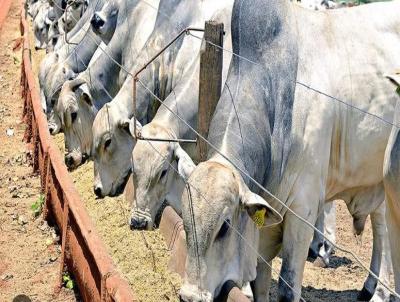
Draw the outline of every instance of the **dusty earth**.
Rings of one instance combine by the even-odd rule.
[[[178,301],[177,295],[181,282],[179,276],[168,271],[167,265],[170,254],[165,245],[159,231],[151,232],[132,232],[127,225],[129,210],[123,197],[114,198],[96,199],[92,193],[93,177],[93,166],[91,162],[71,173],[76,186],[99,233],[118,268],[130,284],[140,301]],[[312,263],[307,262],[304,276],[302,296],[306,301],[319,302],[356,301],[357,293],[362,287],[367,274],[349,255],[337,252],[333,258],[329,268],[322,268],[314,267]],[[362,240],[353,238],[352,220],[343,202],[339,202],[337,218],[337,241],[343,246],[355,252],[365,264],[369,265],[372,248],[372,236],[370,220],[368,219]],[[44,55],[42,51],[33,53],[34,61],[34,69],[37,70],[38,63]],[[273,273],[272,301],[275,301],[277,275]],[[63,153],[63,136],[59,134],[55,139]],[[278,257],[273,264],[275,269],[279,272],[280,260]],[[2,136],[4,131],[2,125]]]
[[[40,197],[40,185],[38,175],[33,175],[29,162],[30,157],[25,145],[22,141],[25,125],[21,123],[22,109],[22,103],[19,84],[20,74],[21,50],[19,46],[19,29],[20,1],[13,0],[11,9],[0,33],[0,172],[0,291],[0,301],[6,302],[11,301],[18,295],[26,295],[33,301],[77,301],[78,299],[73,291],[62,288],[59,294],[55,294],[55,288],[58,278],[60,263],[60,250],[57,234],[40,218],[35,219],[31,207]],[[14,46],[18,48],[13,51]]]

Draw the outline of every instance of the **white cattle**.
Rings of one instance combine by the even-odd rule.
[[[94,11],[102,7],[104,0],[99,0],[90,2],[89,6],[77,24],[68,34],[68,44],[65,38],[59,39],[58,43],[55,47],[55,51],[47,55],[40,65],[39,76],[39,80],[41,92],[42,102],[45,106],[45,110],[47,114],[49,125],[49,129],[52,134],[57,134],[60,130],[60,122],[57,116],[54,115],[53,108],[58,98],[62,86],[64,82],[75,78],[79,72],[85,70],[102,40],[91,31],[90,23],[90,19]]]
[[[400,65],[400,20],[398,16],[400,0],[321,13],[316,13],[279,0],[236,0],[233,11],[232,34],[234,52],[248,59],[233,58],[227,82],[233,91],[234,107],[229,89],[224,89],[210,126],[209,140],[223,155],[211,148],[207,161],[198,165],[189,178],[192,189],[183,193],[182,210],[188,250],[185,281],[181,291],[183,301],[210,301],[217,296],[224,282],[231,280],[240,286],[251,280],[255,301],[268,301],[271,272],[268,264],[281,250],[282,264],[278,286],[278,301],[299,301],[304,265],[313,230],[292,213],[292,211],[314,226],[321,203],[327,200],[344,199],[353,215],[353,225],[357,233],[361,231],[367,215],[379,210],[378,198],[354,198],[382,193],[384,154],[391,130],[390,123],[381,120],[392,121],[397,98],[393,89],[383,75],[388,68]],[[389,227],[392,237],[392,251],[396,251],[393,261],[398,293],[400,255],[393,247],[400,247],[400,215],[392,210],[393,206],[399,208],[398,198],[388,202]],[[395,193],[398,187],[391,174],[385,173],[385,186]],[[348,106],[308,88],[308,85],[348,102]],[[399,171],[396,157],[392,157],[388,170]],[[329,60],[314,49],[329,49]],[[269,194],[250,180],[249,176],[268,189]],[[369,40],[360,34],[360,28],[368,34]],[[387,292],[385,297],[378,295],[372,299],[388,299]],[[384,245],[386,229],[381,227]],[[251,247],[258,247],[259,258]],[[387,251],[383,244],[381,256]],[[385,225],[382,215],[379,220]]]
[[[98,113],[93,124],[93,147],[92,151],[95,172],[94,189],[96,195],[100,197],[117,195],[122,193],[131,172],[130,159],[133,147],[135,142],[129,132],[129,124],[134,112],[132,104],[132,78],[128,77],[118,94],[111,102],[106,104]],[[205,22],[217,11],[226,5],[226,0],[217,2],[212,0],[199,1],[195,0],[178,0],[174,1],[166,0],[160,1],[159,12],[154,30],[142,51],[138,54],[137,59],[131,70],[134,74],[153,56],[168,43],[179,33],[187,27],[203,27]],[[137,119],[143,124],[147,123],[155,116],[155,109],[159,107],[159,102],[153,97],[152,93],[164,100],[181,80],[185,78],[185,73],[200,42],[193,37],[192,50],[188,52],[177,61],[178,54],[182,51],[182,37],[168,49],[139,76],[140,80],[149,90],[138,83],[137,88]]]
[[[200,43],[189,36],[184,40],[180,53],[177,58],[177,62],[192,56],[192,62],[186,64],[185,79],[178,83],[163,103],[176,114],[171,113],[166,107],[161,106],[152,121],[138,130],[146,138],[160,139],[165,141],[151,141],[139,140],[133,149],[131,158],[132,180],[136,189],[136,200],[127,200],[133,205],[130,225],[132,229],[153,229],[156,217],[159,217],[166,201],[174,208],[176,212],[181,213],[181,197],[184,186],[183,180],[178,176],[170,165],[174,166],[183,175],[189,176],[183,167],[192,161],[186,156],[195,157],[195,144],[189,143],[167,142],[178,138],[185,139],[196,139],[195,134],[181,121],[174,114],[189,122],[192,127],[197,129],[197,121],[199,90],[199,69],[200,65],[198,53],[200,49]],[[232,49],[230,30],[233,1],[225,1],[226,5],[224,9],[217,11],[211,19],[224,25],[224,46],[228,51]],[[222,83],[225,83],[231,59],[231,53],[224,53]],[[130,131],[134,137],[133,126]],[[197,44],[196,48],[193,47],[193,42]]]
[[[35,40],[35,50],[41,49],[45,49],[47,45],[48,35],[48,31],[52,22],[48,16],[51,8],[48,2],[36,2],[35,4],[38,8],[37,14],[32,14],[36,17],[33,17],[33,28]]]
[[[387,218],[393,267],[395,278],[395,284],[397,293],[400,293],[400,255],[399,251],[400,245],[400,189],[399,185],[400,181],[400,134],[399,130],[400,124],[400,100],[398,100],[393,121],[393,125],[385,155],[384,170],[384,176],[385,196],[387,209],[386,214]],[[400,97],[400,70],[387,77],[396,85],[398,94]],[[395,67],[400,66],[398,63]],[[398,56],[399,52],[398,53],[394,56]]]
[[[117,80],[127,76],[125,69],[130,70],[129,62],[133,61],[132,54],[137,53],[141,50],[145,42],[154,28],[157,12],[146,3],[139,1],[126,1],[122,8],[125,13],[119,16],[123,19],[118,21],[118,25],[107,47],[98,48],[99,58],[93,58],[89,67],[74,80],[68,81],[63,85],[58,102],[54,109],[54,113],[60,117],[60,125],[64,132],[66,151],[65,162],[70,169],[74,169],[88,159],[91,152],[92,140],[92,124],[98,111],[117,94],[123,82]],[[154,6],[158,6],[159,0],[149,0]],[[119,67],[123,64],[123,70]],[[73,115],[73,119],[68,117]]]

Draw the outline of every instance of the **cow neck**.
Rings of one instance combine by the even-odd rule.
[[[291,146],[290,142],[291,116],[294,98],[297,63],[297,44],[290,30],[290,17],[288,4],[279,0],[273,0],[260,4],[264,7],[249,5],[242,6],[242,1],[236,1],[233,11],[232,36],[234,52],[260,65],[256,65],[237,57],[233,58],[229,75],[210,126],[209,139],[221,152],[229,158],[240,168],[261,184],[276,185],[270,180],[275,179],[279,182],[282,178],[282,174]],[[221,161],[221,157],[211,148],[207,159]],[[260,189],[242,175],[244,180],[250,189],[258,193]]]
[[[117,95],[109,105],[111,107],[119,113],[116,115],[122,118],[129,119],[133,116],[132,89],[132,85],[133,85],[132,77],[128,77],[121,88]]]

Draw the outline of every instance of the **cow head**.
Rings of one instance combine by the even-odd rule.
[[[118,14],[121,0],[112,0],[106,2],[103,7],[100,11],[95,12],[91,20],[92,29],[96,34],[100,36],[103,41],[107,44],[111,39],[114,33],[116,27]]]
[[[28,14],[33,18],[31,19],[35,19],[40,10],[40,9],[44,3],[43,1],[30,1],[32,2],[28,3]]]
[[[55,110],[60,118],[65,138],[65,148],[66,152],[65,159],[65,163],[70,170],[74,169],[85,162],[89,157],[91,149],[92,137],[92,126],[97,110],[93,105],[92,99],[86,83],[83,79],[78,78],[67,82],[63,86]]]
[[[53,8],[55,16],[57,21],[62,15],[67,6],[67,0],[48,0],[49,5]]]
[[[94,192],[98,198],[102,198],[105,196],[117,196],[122,194],[131,172],[131,167],[130,160],[135,141],[129,132],[130,120],[124,117],[124,113],[116,106],[114,106],[113,102],[107,104],[100,109],[94,121],[92,129],[93,133],[92,155],[94,162]]]
[[[219,294],[223,285],[228,281],[232,281],[240,287],[246,282],[254,280],[256,276],[257,255],[248,245],[258,248],[258,233],[257,226],[262,227],[276,223],[280,221],[280,217],[262,197],[250,191],[239,173],[233,168],[227,165],[211,161],[207,161],[198,165],[189,178],[189,182],[192,186],[189,193],[185,189],[182,198],[182,214],[187,241],[187,251],[186,274],[183,285],[180,291],[182,301],[210,301]],[[246,239],[246,243],[239,237],[238,232]]]
[[[77,74],[68,66],[62,62],[60,62],[51,66],[46,77],[48,81],[44,90],[45,95],[46,99],[46,104],[48,112],[53,109],[56,104],[63,85],[66,81],[76,78]]]
[[[48,32],[48,36],[47,47],[46,49],[47,53],[53,52],[60,38],[61,34],[63,34],[63,32],[60,32],[59,25],[59,21],[56,21],[51,24]]]
[[[63,15],[61,19],[65,27],[65,31],[68,32],[73,29],[73,28],[79,20],[84,12],[88,5],[87,0],[72,0],[68,1],[67,6]]]
[[[57,106],[58,100],[62,86],[66,81],[74,79],[77,75],[67,66],[63,66],[65,65],[61,63],[50,67],[46,79],[50,81],[45,83],[47,84],[40,86],[43,90],[44,97],[46,102],[46,112],[49,123],[49,130],[52,135],[58,134],[62,128],[60,117],[54,110],[55,106]]]
[[[184,183],[171,166],[175,167],[183,178],[188,178],[195,165],[189,156],[181,147],[177,142],[160,142],[139,140],[136,144],[132,154],[131,164],[132,168],[132,178],[136,192],[136,198],[133,202],[132,215],[130,221],[131,228],[136,229],[152,229],[157,215],[161,212],[164,202],[166,199],[179,204],[176,210],[180,213],[180,199]],[[175,134],[170,131],[166,128],[153,122],[144,126],[141,130],[142,135],[148,138],[171,139],[176,138]],[[133,130],[131,126],[131,134]]]
[[[38,13],[35,18],[33,22],[33,26],[35,41],[35,48],[36,50],[41,49],[45,49],[47,44],[48,36],[48,31],[52,22],[48,17],[48,9],[43,7]]]

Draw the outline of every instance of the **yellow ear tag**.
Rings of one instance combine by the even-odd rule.
[[[265,218],[266,208],[262,208],[262,209],[256,211],[252,217],[251,217],[254,222],[257,226],[259,228],[263,227],[265,222]]]

